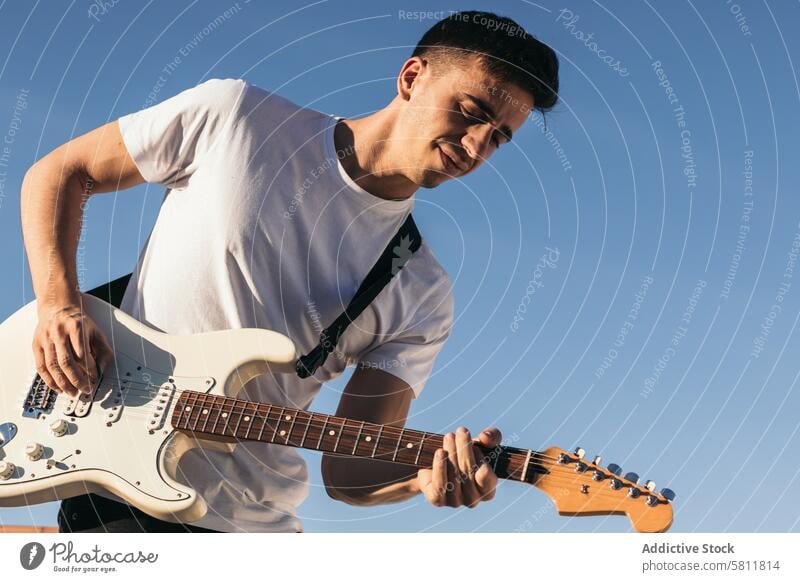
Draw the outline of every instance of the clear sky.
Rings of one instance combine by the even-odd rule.
[[[561,102],[544,120],[535,115],[479,172],[417,195],[415,215],[423,233],[453,279],[457,320],[422,396],[413,403],[407,426],[434,432],[499,425],[510,445],[540,450],[548,445],[585,449],[676,492],[674,531],[800,531],[798,433],[800,349],[800,267],[795,263],[800,239],[798,78],[800,5],[796,3],[671,1],[613,2],[568,1],[386,2],[143,2],[0,2],[0,221],[0,319],[33,299],[20,231],[18,192],[25,169],[54,147],[105,122],[152,104],[211,77],[240,77],[315,109],[355,118],[385,106],[393,96],[396,73],[426,28],[451,11],[482,8],[510,16],[556,50],[561,60]],[[307,531],[630,531],[625,518],[559,518],[548,498],[534,487],[501,482],[496,499],[475,509],[436,509],[419,497],[404,503],[363,509],[330,501],[321,484],[318,453],[305,453],[312,474],[311,496],[298,510]],[[84,290],[130,271],[157,215],[163,188],[151,185],[94,198],[88,208],[78,267]],[[56,504],[0,511],[1,523],[54,525]],[[324,387],[311,410],[333,413],[345,378]]]

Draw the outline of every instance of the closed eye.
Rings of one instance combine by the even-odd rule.
[[[460,105],[461,111],[465,118],[483,123],[490,123],[489,119],[481,112],[473,112]],[[500,138],[497,136],[501,136],[505,140],[501,143],[505,143],[510,140],[503,133],[498,130],[495,130],[492,135],[492,142],[495,148],[499,148],[501,144]]]

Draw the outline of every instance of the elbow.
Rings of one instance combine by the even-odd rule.
[[[355,494],[356,488],[348,487],[346,481],[342,476],[347,474],[346,470],[342,471],[343,467],[342,459],[338,459],[327,455],[323,455],[321,467],[322,478],[325,488],[326,493],[331,499],[348,504],[348,505],[359,506],[367,505],[366,500],[363,495],[359,495]]]

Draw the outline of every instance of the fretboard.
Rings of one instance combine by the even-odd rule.
[[[434,452],[443,446],[443,435],[404,428],[353,420],[346,418],[192,391],[184,389],[177,402],[171,418],[174,429],[195,434],[199,439],[204,436],[231,441],[257,441],[342,455],[394,462],[423,468],[432,466]],[[488,448],[478,445],[483,454],[476,462],[489,464],[500,478],[534,483],[538,476],[549,471],[538,461],[540,454],[534,451],[501,445],[494,448]]]

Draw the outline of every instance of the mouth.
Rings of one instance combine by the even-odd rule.
[[[450,156],[440,147],[439,149],[442,162],[446,172],[451,175],[454,176],[466,173],[468,168],[456,162],[454,158]]]

